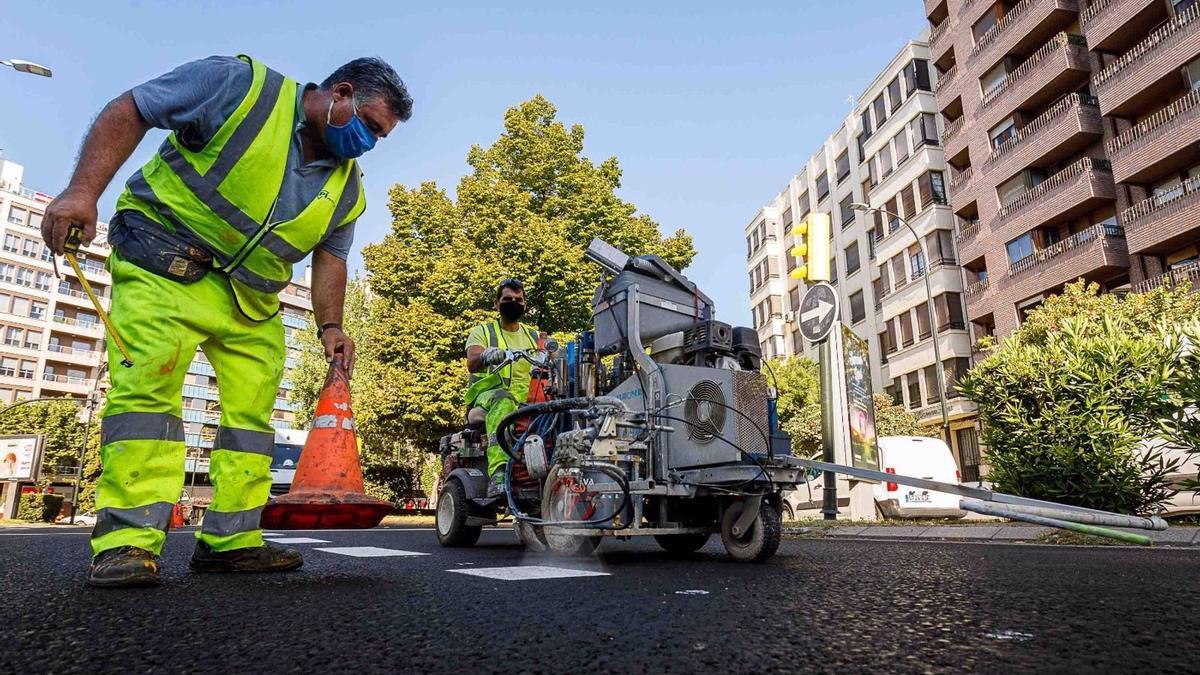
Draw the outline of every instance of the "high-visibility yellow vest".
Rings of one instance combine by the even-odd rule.
[[[279,311],[278,293],[290,282],[293,264],[304,259],[330,232],[355,220],[366,208],[359,168],[354,160],[344,161],[333,171],[315,198],[294,219],[277,220],[272,216],[285,173],[289,150],[297,122],[297,83],[245,55],[241,57],[252,66],[252,85],[243,100],[204,148],[192,152],[172,132],[156,154],[130,179],[118,200],[117,210],[136,209],[171,232],[184,231],[202,240],[214,255],[214,268],[228,276],[241,311],[251,320],[266,321]]]

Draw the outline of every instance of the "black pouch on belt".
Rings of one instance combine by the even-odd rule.
[[[213,257],[201,247],[187,241],[183,233],[171,233],[160,225],[139,214],[133,214],[133,218],[127,218],[124,211],[114,216],[109,225],[108,241],[124,259],[147,271],[181,283],[188,284],[198,281],[212,269]]]

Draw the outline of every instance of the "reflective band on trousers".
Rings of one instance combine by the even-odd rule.
[[[274,432],[263,432],[224,427],[218,427],[213,450],[225,450],[250,453],[271,456],[274,448]]]
[[[174,505],[167,502],[157,502],[148,505],[131,508],[115,508],[109,507],[100,509],[97,514],[97,518],[92,535],[93,539],[100,537],[117,530],[129,528],[150,528],[166,531],[170,523]]]
[[[218,536],[229,536],[240,533],[259,529],[260,519],[263,507],[259,507],[252,509],[234,512],[224,512],[207,510],[203,519],[202,532]]]
[[[167,413],[135,412],[127,412],[101,418],[101,445],[108,445],[115,442],[143,440],[181,442],[185,440],[182,419]]]

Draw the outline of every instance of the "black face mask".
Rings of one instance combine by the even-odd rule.
[[[508,321],[517,321],[525,314],[525,306],[519,302],[513,301],[506,301],[499,303],[499,311],[502,317]]]

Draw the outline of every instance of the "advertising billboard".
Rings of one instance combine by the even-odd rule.
[[[42,437],[37,435],[20,435],[16,436],[0,436],[0,481],[36,480],[41,457]]]
[[[868,356],[868,345],[848,328],[843,325],[844,372],[845,376],[847,412],[849,419],[850,443],[852,466],[880,471],[880,456],[875,422],[872,385]]]

